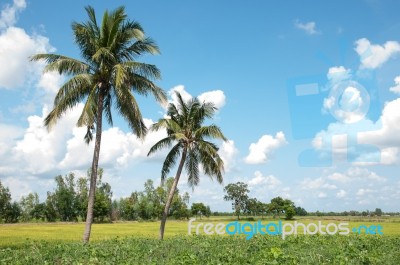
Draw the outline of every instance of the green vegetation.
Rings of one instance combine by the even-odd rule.
[[[84,229],[84,223],[20,223],[18,224],[6,224],[0,225],[0,247],[19,246],[28,241],[37,240],[41,240],[57,242],[62,241],[79,241],[81,234]],[[157,238],[160,221],[148,222],[121,222],[111,223],[93,224],[93,231],[92,240],[97,241],[119,237],[127,237],[131,236],[138,237],[142,237]],[[337,223],[345,221],[350,223],[350,227],[358,226],[362,224],[381,224],[383,227],[384,237],[391,236],[396,237],[400,239],[400,217],[390,217],[385,218],[367,217],[359,218],[361,217],[320,217],[300,217],[296,220],[306,224],[320,220],[324,223],[332,222]],[[188,231],[188,220],[169,220],[167,226],[165,237],[168,238],[187,235]],[[235,217],[231,216],[213,216],[209,218],[196,219],[195,223],[202,222],[211,222],[215,224],[220,222],[225,223],[235,221]],[[277,219],[270,217],[262,219],[262,222],[277,222]],[[262,218],[250,218],[242,220],[242,222],[258,220]],[[284,222],[294,222],[282,220]]]
[[[285,240],[275,237],[258,236],[248,241],[238,236],[230,237],[196,236],[172,237],[162,241],[152,238],[135,238],[115,239],[93,242],[89,245],[82,245],[82,243],[60,243],[56,244],[39,241],[35,242],[29,242],[15,249],[8,248],[0,250],[0,264],[7,264],[387,264],[398,264],[400,260],[400,239],[396,237],[342,236],[322,236],[317,235],[290,237]]]

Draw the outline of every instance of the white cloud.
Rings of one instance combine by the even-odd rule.
[[[23,129],[12,125],[4,124],[0,123],[0,157],[1,159],[2,155],[6,155],[11,149],[17,138],[23,135]]]
[[[222,108],[225,104],[226,98],[224,92],[221,90],[211,90],[213,91],[208,91],[203,93],[196,97],[198,98],[200,102],[209,102],[214,104],[218,109]],[[169,90],[168,94],[169,94],[171,98],[168,102],[177,105],[178,101],[175,92],[179,92],[181,95],[184,101],[188,101],[194,97],[191,94],[186,91],[184,85],[178,85]]]
[[[355,46],[356,44],[355,51],[359,54],[361,63],[360,68],[373,69],[378,68],[393,56],[400,52],[400,44],[395,41],[388,41],[383,45],[371,44],[369,40],[365,38],[363,38],[356,41]]]
[[[356,194],[358,196],[363,196],[367,194],[373,193],[374,191],[370,189],[366,189],[362,188],[358,190]]]
[[[380,182],[385,182],[387,178],[378,175],[378,174],[366,168],[356,167],[351,167],[344,173],[340,173],[336,172],[331,174],[327,176],[328,179],[336,181],[342,183],[348,183],[353,181],[357,181],[362,182],[369,180],[369,181]]]
[[[0,33],[0,88],[11,89],[20,88],[25,84],[33,82],[32,78],[37,78],[41,71],[42,65],[38,63],[29,62],[29,57],[38,53],[45,53],[54,50],[49,43],[48,38],[38,35],[33,35],[31,36],[26,33],[24,29],[13,27],[11,27]]]
[[[283,132],[278,132],[275,136],[269,135],[264,135],[259,139],[257,143],[252,143],[249,148],[249,155],[245,158],[245,162],[249,164],[259,164],[264,163],[270,159],[273,151],[281,147],[287,143],[285,136]]]
[[[199,95],[198,98],[200,101],[201,102],[212,102],[215,106],[215,107],[219,109],[223,107],[225,104],[226,97],[225,96],[223,91],[221,90],[215,90],[207,92],[206,92]]]
[[[319,192],[317,196],[319,198],[326,198],[327,196],[328,195],[324,192]]]
[[[312,35],[321,33],[316,29],[316,23],[312,21],[304,23],[302,23],[298,20],[297,19],[294,23],[294,26],[299,29],[305,31],[307,34]]]
[[[323,189],[334,190],[332,189],[337,189],[337,186],[329,183],[324,179],[324,178],[320,177],[315,179],[308,178],[304,179],[300,184],[301,188],[305,190]]]
[[[7,4],[1,12],[0,17],[0,30],[14,25],[16,23],[17,19],[17,13],[21,11],[26,8],[26,4],[25,0],[14,0],[12,5]]]
[[[336,193],[336,197],[339,198],[344,198],[346,195],[347,194],[345,190],[342,189],[340,190]]]
[[[371,144],[377,146],[379,149],[378,159],[379,158],[381,164],[393,164],[399,162],[399,152],[400,138],[398,137],[400,134],[400,98],[391,101],[386,103],[382,112],[380,119],[374,124],[370,130],[364,130],[358,134],[358,140],[360,144]]]
[[[227,142],[223,142],[218,152],[221,158],[224,162],[224,164],[225,172],[229,172],[235,167],[236,163],[236,156],[238,152],[238,151],[233,140],[228,140]]]
[[[347,69],[343,66],[336,66],[334,67],[330,67],[328,70],[327,76],[328,80],[334,83],[336,83],[339,81],[341,81],[346,80],[351,78],[352,74],[350,69]]]
[[[264,176],[263,175],[260,171],[256,171],[254,174],[255,177],[254,177],[248,181],[248,184],[250,188],[256,187],[260,189],[274,189],[281,184],[281,181],[279,179],[272,175]]]
[[[390,86],[390,91],[391,91],[397,94],[400,94],[400,76],[396,76],[398,77],[395,77],[394,82],[395,82],[395,86],[391,87]]]

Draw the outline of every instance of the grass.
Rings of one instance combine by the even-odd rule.
[[[384,218],[322,217],[303,217],[296,220],[305,224],[321,221],[325,224],[332,222],[350,222],[349,228],[361,225],[383,225],[384,236],[360,235],[351,234],[347,236],[335,235],[309,235],[289,236],[283,241],[280,236],[267,236],[257,235],[249,240],[245,240],[244,235],[238,236],[211,236],[199,235],[187,236],[188,222],[172,220],[167,221],[165,240],[161,241],[157,239],[159,226],[159,222],[121,222],[110,224],[93,224],[91,243],[87,245],[81,244],[81,238],[84,228],[84,223],[45,223],[23,224],[6,224],[0,225],[0,264],[156,264],[338,264],[400,264],[400,218]],[[235,220],[235,217],[218,217],[204,218],[195,222],[227,223]],[[267,218],[262,221],[264,224],[268,222],[277,222],[277,219]],[[240,222],[253,222],[260,218],[249,218]]]
[[[175,236],[162,241],[152,238],[146,238],[134,237],[93,242],[87,246],[77,242],[66,242],[55,244],[44,241],[29,241],[15,249],[8,248],[0,249],[0,264],[150,264],[298,264],[383,264],[387,265],[400,263],[400,237],[352,236],[328,236],[314,235],[312,236],[304,236],[290,237],[286,240],[282,240],[278,237],[257,236],[251,240],[247,241],[238,236],[227,237],[211,236]]]
[[[84,223],[40,223],[28,224],[23,223],[19,224],[6,224],[0,225],[0,248],[11,247],[17,247],[31,240],[43,240],[51,242],[80,242],[84,228]],[[107,240],[116,238],[135,237],[154,239],[158,237],[159,226],[159,222],[119,222],[110,224],[94,224],[92,230],[91,241],[97,242],[103,240]],[[377,224],[381,224],[383,227],[384,236],[394,236],[400,239],[400,218],[396,217],[376,219],[368,218],[359,219],[348,217],[304,217],[297,220],[298,221],[307,224],[318,220],[322,220],[324,224],[331,222],[337,223],[343,221],[350,222],[349,228],[364,224],[368,225]],[[188,235],[188,221],[168,220],[166,227],[165,238]],[[236,219],[229,217],[210,217],[196,220],[195,224],[199,222],[211,222],[215,224],[221,222],[225,224]],[[264,223],[272,221],[276,223],[277,219],[267,218],[262,221]],[[259,218],[254,219],[259,221]]]

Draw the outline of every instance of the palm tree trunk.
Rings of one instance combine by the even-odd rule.
[[[177,172],[168,197],[163,213],[160,226],[160,230],[159,239],[163,241],[165,226],[169,209],[173,199],[179,179],[183,169],[184,164],[186,157],[187,151],[186,146],[183,151],[182,156]]]
[[[101,90],[101,85],[99,88],[100,90],[98,100],[97,112],[96,129],[95,145],[92,163],[90,183],[88,200],[88,204],[86,222],[85,230],[83,236],[83,242],[88,243],[89,241],[93,219],[93,211],[95,198],[96,188],[97,174],[99,157],[100,151],[102,131],[102,120],[103,106],[104,96]]]

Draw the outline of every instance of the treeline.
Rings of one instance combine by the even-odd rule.
[[[260,201],[256,198],[250,198],[248,195],[249,192],[248,185],[242,182],[238,182],[236,183],[232,183],[227,185],[224,189],[226,193],[224,200],[228,201],[232,201],[232,209],[236,215],[239,220],[241,214],[245,214],[253,216],[263,216],[271,214],[274,218],[283,214],[287,220],[292,219],[295,215],[300,216],[305,216],[309,213],[302,207],[296,206],[294,202],[288,199],[284,199],[278,196],[272,199],[269,203]]]
[[[40,202],[38,194],[34,192],[22,197],[19,202],[13,201],[8,187],[4,187],[0,181],[0,223],[33,222],[45,221],[50,222],[62,221],[67,222],[86,221],[87,208],[90,173],[90,169],[85,177],[76,177],[74,173],[70,173],[64,176],[59,175],[55,177],[56,186],[54,190],[48,192],[45,200]],[[99,169],[98,180],[96,187],[93,222],[156,220],[160,219],[170,190],[174,179],[169,177],[161,186],[155,187],[153,181],[149,179],[144,184],[144,190],[132,192],[130,196],[114,200],[111,185],[103,180],[103,170]],[[285,216],[286,219],[291,219],[295,216],[381,216],[385,214],[379,207],[374,211],[367,211],[322,212],[318,211],[308,213],[304,208],[295,205],[293,201],[279,197],[275,197],[268,202],[262,202],[257,199],[248,197],[249,190],[247,184],[239,182],[226,185],[224,189],[225,193],[224,199],[232,202],[233,213],[239,219],[241,215],[263,217],[269,215],[275,217]],[[225,216],[232,215],[232,212],[211,212],[210,207],[202,203],[193,203],[189,209],[190,195],[186,192],[182,194],[177,189],[167,216],[178,219],[194,217],[199,218],[213,216]],[[400,213],[385,213],[390,216]]]
[[[362,217],[371,216],[385,216],[399,215],[400,213],[398,212],[385,212],[385,213],[380,209],[382,208],[376,208],[376,209],[372,211],[368,210],[361,211],[351,210],[352,211],[335,212],[329,211],[331,212],[324,212],[318,211],[310,213],[310,215],[319,216],[364,216]]]
[[[68,222],[85,221],[87,210],[88,193],[90,176],[89,170],[87,176],[76,178],[75,173],[69,173],[68,175],[55,177],[56,186],[53,192],[47,192],[47,196],[45,202],[40,202],[38,194],[34,192],[22,197],[19,202],[12,202],[11,194],[8,187],[4,187],[0,181],[0,223],[7,223],[45,221],[50,222],[61,221]],[[173,182],[173,178],[167,179],[164,184],[156,188],[152,180],[147,180],[144,185],[144,191],[134,192],[128,197],[117,200],[112,199],[112,192],[110,184],[102,181],[103,171],[101,168],[98,173],[98,181],[96,185],[96,189],[93,221],[98,222],[145,220],[158,220],[161,216],[168,194]],[[177,189],[168,215],[175,218],[188,218],[194,215],[200,215],[209,216],[211,212],[210,208],[201,203],[194,203],[191,209],[188,208],[189,200],[189,195],[186,191],[182,196]]]

